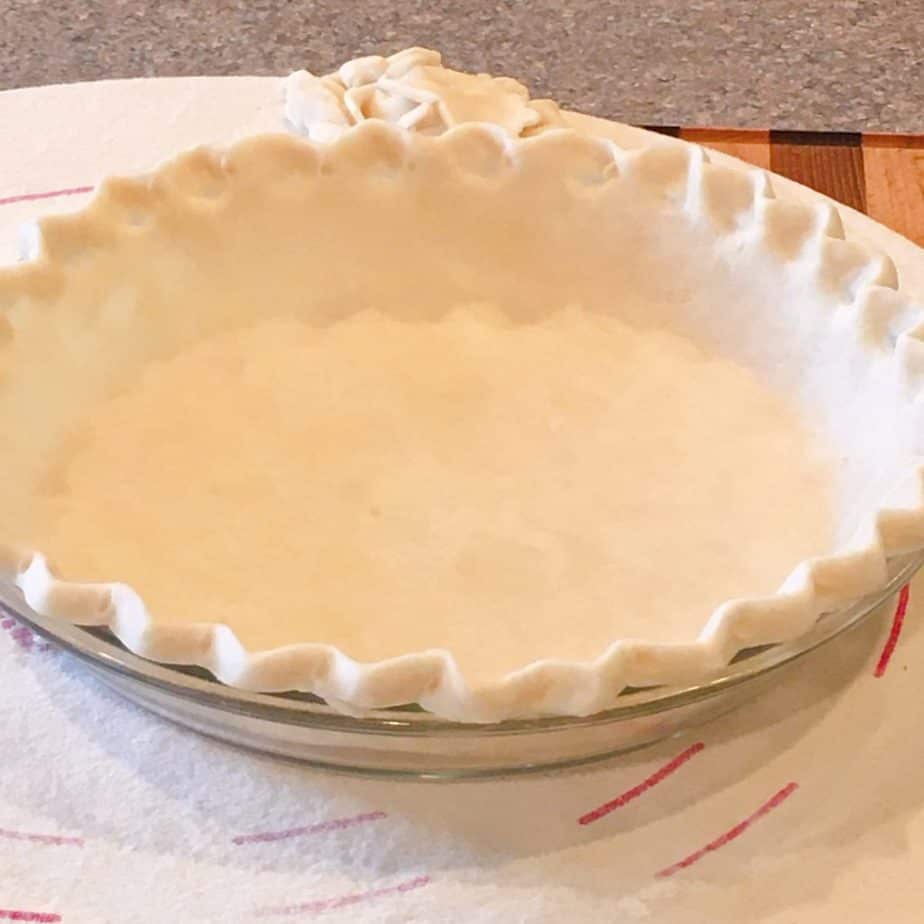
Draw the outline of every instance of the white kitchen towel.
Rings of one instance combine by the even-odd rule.
[[[883,921],[898,924],[924,921],[924,741],[917,712],[924,693],[924,633],[920,629],[921,580],[903,622],[894,620],[895,604],[797,667],[777,689],[734,715],[643,751],[579,771],[476,783],[432,784],[370,780],[322,773],[206,740],[128,705],[10,619],[0,623],[0,920],[102,924],[329,920],[383,922],[647,921],[670,924]],[[141,170],[181,147],[262,130],[283,130],[278,81],[261,78],[113,82],[0,93],[0,263],[13,258],[16,226],[45,212],[77,207],[102,174]],[[892,253],[907,285],[924,294],[924,255],[857,214],[846,214],[848,231]],[[639,138],[628,130],[613,129],[622,138]]]

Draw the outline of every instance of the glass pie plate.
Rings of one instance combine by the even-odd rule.
[[[426,779],[462,779],[571,767],[639,748],[730,712],[759,694],[771,695],[796,670],[811,671],[823,648],[880,609],[924,565],[924,553],[891,558],[888,585],[883,591],[821,617],[811,631],[790,642],[742,651],[727,668],[707,682],[694,686],[626,689],[617,707],[587,717],[555,717],[508,721],[495,724],[465,724],[440,719],[413,705],[378,711],[362,717],[343,715],[311,695],[250,693],[222,685],[201,669],[158,665],[129,653],[109,631],[81,628],[37,614],[28,607],[15,587],[0,581],[0,608],[80,661],[102,682],[139,706],[196,731],[236,745],[295,760],[317,768],[381,776]]]

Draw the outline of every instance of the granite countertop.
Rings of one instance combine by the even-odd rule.
[[[817,130],[924,131],[924,14],[920,0],[657,0],[514,0],[505,3],[462,0],[441,4],[412,0],[325,0],[302,4],[270,0],[60,0],[52,5],[38,0],[8,0],[0,5],[0,89],[103,78],[205,74],[281,74],[300,67],[321,73],[360,53],[388,53],[415,43],[441,50],[449,66],[509,74],[526,82],[535,95],[550,96],[577,110],[639,124],[743,126]]]

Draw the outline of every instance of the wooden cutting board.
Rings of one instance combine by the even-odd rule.
[[[924,135],[875,134],[745,130],[714,128],[685,128],[644,126],[651,130],[685,139],[729,154],[813,188],[863,213],[924,246]]]

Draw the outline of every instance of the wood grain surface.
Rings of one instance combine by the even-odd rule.
[[[659,128],[659,131],[724,152],[813,188],[836,200],[862,212],[924,247],[924,135],[898,135],[744,130],[716,128]]]

